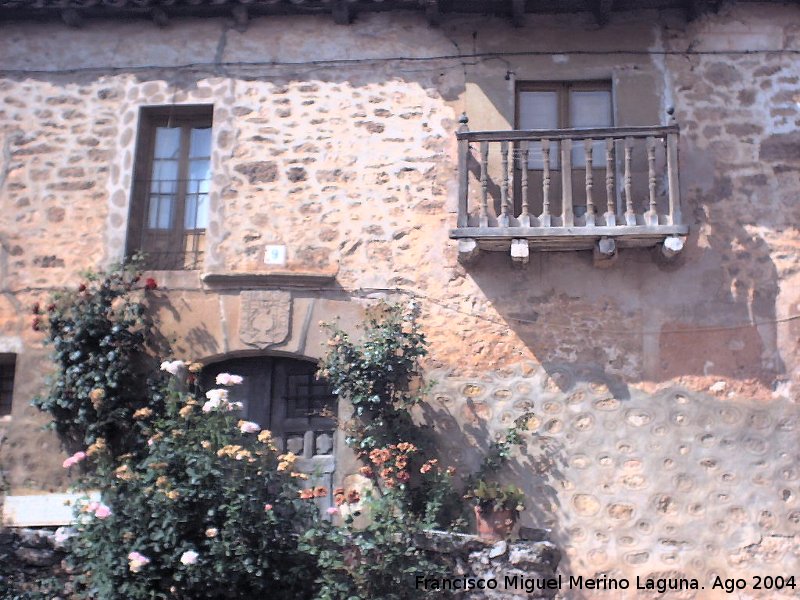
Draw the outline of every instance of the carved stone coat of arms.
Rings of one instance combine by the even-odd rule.
[[[241,291],[241,308],[239,334],[241,342],[246,345],[263,348],[283,342],[287,339],[290,330],[291,296],[290,292],[276,291]]]

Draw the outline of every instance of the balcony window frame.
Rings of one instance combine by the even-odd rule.
[[[147,268],[163,270],[196,270],[201,268],[205,250],[206,227],[189,228],[185,226],[191,133],[193,129],[213,128],[213,105],[171,105],[173,106],[141,107],[135,156],[126,252],[128,256],[140,251],[148,255],[145,262]],[[179,153],[177,169],[176,189],[169,228],[162,230],[148,226],[150,208],[151,182],[155,155],[156,135],[158,127],[180,127]],[[165,257],[163,250],[157,250],[147,237],[155,231],[167,231],[169,252]],[[213,132],[212,141],[209,145],[209,162],[213,151]],[[188,239],[193,243],[187,248]]]
[[[570,111],[569,98],[570,92],[577,91],[589,92],[594,91],[606,91],[610,94],[611,118],[611,124],[607,127],[614,127],[614,105],[613,82],[609,79],[596,79],[590,80],[542,81],[518,81],[516,85],[515,110],[515,128],[520,130],[520,122],[521,94],[525,92],[556,92],[558,99],[558,120],[557,129],[566,129],[573,128],[570,124]]]

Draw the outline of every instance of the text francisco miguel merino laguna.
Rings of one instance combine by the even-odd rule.
[[[415,589],[428,591],[447,590],[457,591],[468,590],[501,589],[522,591],[529,593],[539,590],[551,589],[555,590],[566,589],[619,590],[633,589],[644,590],[657,590],[661,593],[672,590],[701,589],[698,580],[694,578],[635,578],[635,588],[628,578],[569,576],[567,580],[560,575],[555,577],[543,578],[526,577],[518,575],[491,578],[459,576],[455,577],[440,577],[430,578],[417,574],[415,581]]]

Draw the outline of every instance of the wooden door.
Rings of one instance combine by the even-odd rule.
[[[311,362],[288,358],[252,357],[214,363],[203,370],[203,389],[217,388],[215,381],[217,374],[225,372],[243,376],[243,384],[228,387],[231,401],[243,402],[242,416],[271,431],[280,452],[292,452],[299,457],[295,464],[295,470],[309,475],[306,486],[325,486],[330,491],[327,497],[319,499],[318,504],[324,509],[331,505],[335,461],[336,397],[331,393],[327,383],[316,378],[317,365]]]

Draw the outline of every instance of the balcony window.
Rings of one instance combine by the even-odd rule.
[[[595,82],[560,82],[540,83],[522,82],[517,87],[517,130],[537,130],[583,128],[608,128],[613,126],[611,83],[607,81]],[[574,147],[572,151],[572,168],[585,167],[585,150],[581,147]],[[529,169],[543,170],[540,148],[535,148],[529,154]],[[601,141],[596,141],[594,147],[593,156],[596,157],[593,163],[595,167],[605,167],[605,158]],[[557,154],[550,154],[550,167],[557,170],[559,161]]]
[[[165,109],[143,109],[141,114],[128,244],[128,254],[140,251],[146,255],[147,268],[174,270],[200,268],[204,254],[209,200],[212,110],[210,106],[182,106]]]

